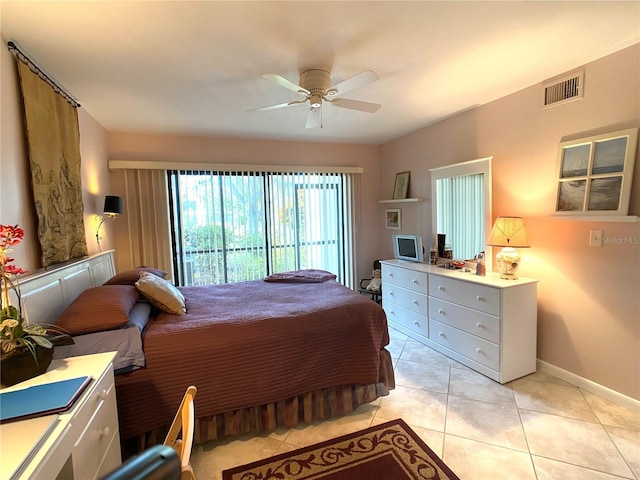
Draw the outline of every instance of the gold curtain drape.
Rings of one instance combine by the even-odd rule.
[[[25,123],[32,180],[32,189],[38,222],[38,233],[41,249],[42,263],[45,267],[88,255],[83,218],[84,211],[81,184],[81,167],[78,120],[77,110],[26,64],[19,57],[18,68],[24,105]]]
[[[140,266],[156,267],[169,273],[169,277],[173,278],[173,269],[172,264],[167,181],[167,175],[165,170],[120,170],[123,176],[124,190],[125,219],[127,226],[127,233],[118,236],[116,243],[118,254],[118,270],[121,271]]]

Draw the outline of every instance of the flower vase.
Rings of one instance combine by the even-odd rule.
[[[52,360],[53,354],[53,348],[44,348],[39,346],[35,348],[36,357],[35,360],[31,351],[27,350],[15,351],[8,355],[3,355],[0,360],[0,383],[2,387],[8,387],[42,374],[46,372]]]

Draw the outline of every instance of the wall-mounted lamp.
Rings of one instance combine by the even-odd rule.
[[[103,211],[103,215],[99,215],[96,217],[100,219],[98,226],[96,234],[96,238],[98,245],[99,250],[101,253],[101,248],[100,241],[102,238],[99,233],[101,227],[105,220],[109,218],[115,220],[119,214],[123,214],[123,205],[122,198],[118,196],[106,195],[105,199]]]
[[[505,247],[496,256],[496,258],[502,279],[514,280],[517,279],[517,272],[520,262],[520,255],[515,248],[525,248],[530,247],[526,227],[524,221],[521,217],[513,217],[501,216],[497,217],[487,243],[491,246],[500,246]]]

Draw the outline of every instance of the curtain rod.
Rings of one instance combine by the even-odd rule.
[[[74,107],[77,108],[81,106],[79,102],[62,87],[51,78],[39,67],[23,52],[20,49],[13,41],[8,41],[8,50],[14,52],[18,58],[22,61],[35,73],[44,81],[52,87],[54,91],[61,95],[69,103]]]

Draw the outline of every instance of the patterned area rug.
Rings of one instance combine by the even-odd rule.
[[[382,479],[405,480],[460,480],[457,476],[450,470],[404,421],[398,419],[304,448],[224,471],[222,480],[307,480],[311,479],[336,480],[375,480]]]

